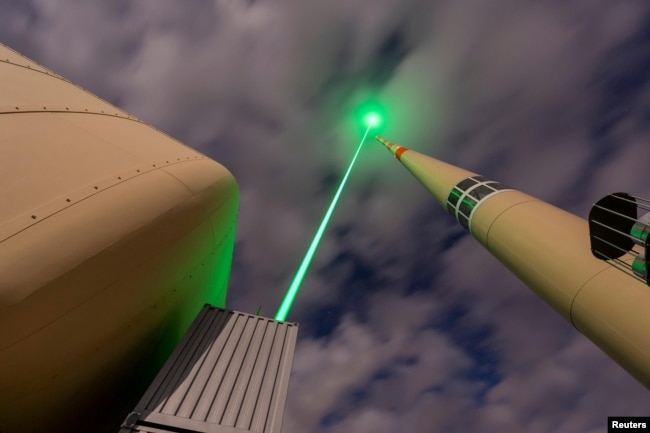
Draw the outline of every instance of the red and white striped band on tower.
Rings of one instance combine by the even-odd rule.
[[[405,152],[409,150],[408,148],[398,145],[389,141],[378,135],[374,138],[381,143],[399,160],[401,160],[401,155]]]

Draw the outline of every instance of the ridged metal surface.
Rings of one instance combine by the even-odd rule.
[[[137,421],[131,423],[132,428],[122,431],[155,431],[159,429],[170,431],[188,430],[202,432],[236,432],[247,431],[265,433],[280,433],[282,419],[298,327],[296,323],[287,323],[244,313],[225,310],[206,305],[135,409]]]

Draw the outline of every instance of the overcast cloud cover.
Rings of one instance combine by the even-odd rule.
[[[383,133],[391,140],[500,181],[584,217],[594,201],[616,190],[649,197],[650,131],[650,8],[644,0],[553,0],[542,2],[515,0],[363,0],[153,1],[0,0],[0,41],[21,52],[224,164],[233,172],[241,187],[241,203],[228,307],[253,312],[262,303],[267,314],[274,314],[362,133],[347,127],[354,105],[368,95],[390,102],[391,122]],[[650,415],[650,394],[513,276],[466,234],[383,148],[368,141],[290,318],[301,324],[283,432],[341,432],[605,432],[606,415]]]

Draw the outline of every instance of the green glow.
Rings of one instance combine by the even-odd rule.
[[[363,102],[358,104],[354,110],[356,121],[365,127],[369,126],[379,131],[385,122],[386,116],[386,111],[382,105],[377,100],[368,99]]]
[[[340,197],[340,196],[358,156],[370,130],[374,125],[369,122],[367,128],[360,142],[352,160],[326,213],[314,237],[284,298],[275,316],[275,320],[281,321],[285,321],[288,314],[294,301],[318,246]]]
[[[369,113],[365,116],[365,122],[368,127],[372,127],[376,126],[380,124],[381,120],[380,116],[376,113],[373,112]]]

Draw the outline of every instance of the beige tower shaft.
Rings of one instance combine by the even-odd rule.
[[[535,198],[473,173],[440,161],[377,137],[446,209],[491,253],[550,305],[645,386],[650,389],[650,287],[595,258],[590,251],[589,229],[587,221]]]

